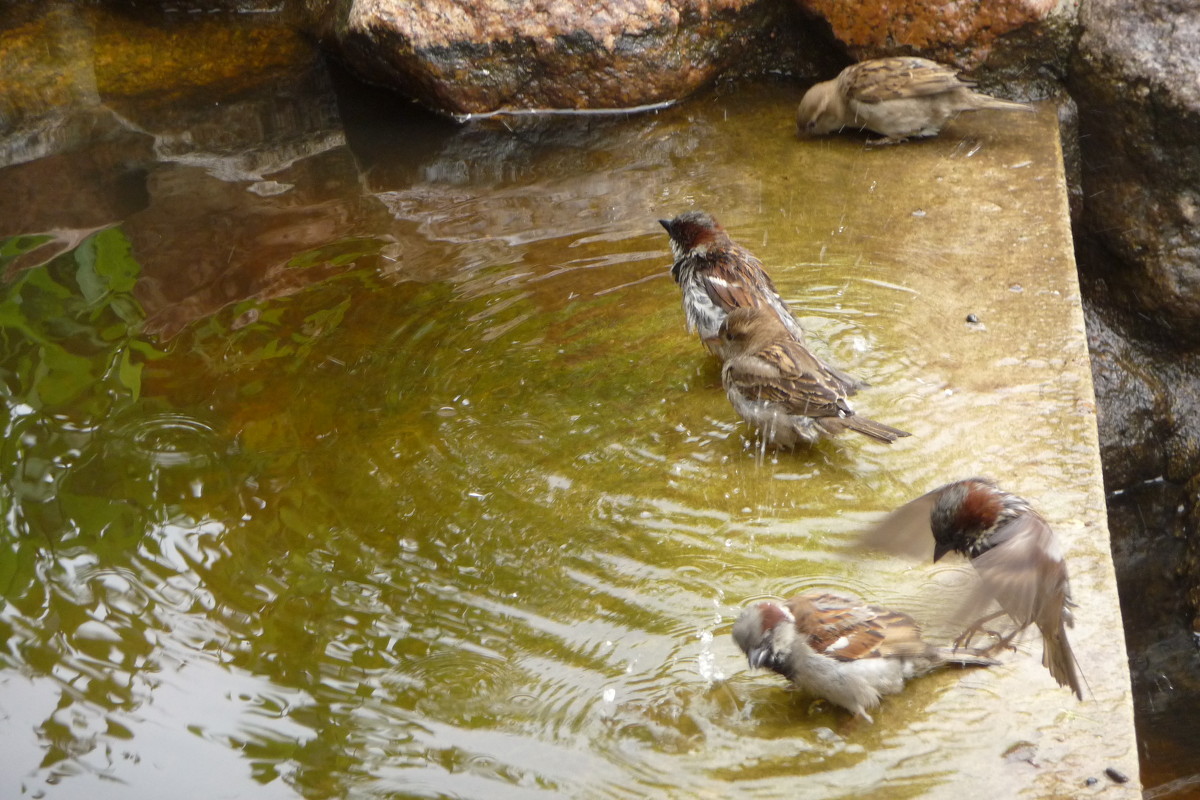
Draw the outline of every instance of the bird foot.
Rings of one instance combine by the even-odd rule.
[[[989,655],[1001,649],[1017,650],[1011,643],[1014,633],[1003,634],[996,630],[973,625],[957,637],[953,642],[953,650],[969,649],[971,643],[977,635],[982,634],[994,638],[995,642],[984,647],[976,648],[972,651],[978,655]]]
[[[907,141],[907,137],[885,137],[887,136],[874,139],[867,139],[866,144],[869,146],[889,146],[903,143]]]

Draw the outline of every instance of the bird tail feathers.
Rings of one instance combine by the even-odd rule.
[[[943,648],[938,648],[937,653],[941,661],[948,664],[960,666],[973,666],[988,667],[997,665],[1001,662],[972,650]]]
[[[858,415],[850,415],[839,420],[845,427],[881,442],[890,444],[899,438],[910,436],[910,433]]]
[[[1078,667],[1078,662],[1067,639],[1064,625],[1055,635],[1047,636],[1043,631],[1043,654],[1042,663],[1061,686],[1068,686],[1079,700],[1083,700],[1082,674]]]
[[[993,97],[979,93],[974,93],[975,108],[980,109],[989,109],[1033,112],[1037,109],[1030,104],[1016,102]]]

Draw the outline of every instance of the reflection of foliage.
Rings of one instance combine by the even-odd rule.
[[[360,280],[374,272],[367,269],[346,269],[296,294],[266,298],[254,297],[244,300],[192,329],[192,337],[197,357],[208,361],[210,368],[226,374],[237,373],[272,362],[272,369],[298,370],[307,362],[317,343],[340,326],[351,304],[348,293],[339,300],[330,298],[331,293],[338,293],[337,284],[344,279]],[[343,267],[375,259],[389,240],[370,238],[352,238],[320,246],[294,255],[287,263],[288,268],[302,270],[317,267]]]
[[[147,657],[150,647],[144,633],[146,622],[137,611],[138,600],[106,598],[103,584],[85,579],[80,574],[117,561],[130,550],[129,541],[143,532],[150,491],[134,491],[146,481],[145,470],[117,469],[103,456],[104,440],[141,397],[143,363],[164,355],[138,336],[144,314],[131,293],[141,271],[121,230],[111,229],[90,236],[74,250],[35,268],[10,274],[14,260],[39,246],[46,237],[26,236],[0,241],[0,274],[9,278],[0,288],[0,416],[5,432],[1,453],[0,509],[8,522],[0,535],[0,638],[8,644],[0,660],[71,682],[69,676],[88,672],[80,663],[104,664],[92,680],[60,694],[58,707],[39,729],[47,769],[66,759],[76,760],[100,745],[90,707],[128,708],[136,703],[132,665]],[[130,736],[122,723],[109,718],[105,735],[111,740]],[[96,639],[97,610],[107,610],[102,637]]]
[[[141,269],[130,255],[128,242],[118,229],[110,229],[88,238],[72,255],[65,255],[44,266],[23,272],[0,293],[0,371],[10,403],[18,402],[37,412],[67,412],[81,422],[105,415],[118,398],[137,398],[140,392],[142,366],[136,355],[151,359],[159,355],[151,345],[134,337],[143,314],[130,293]],[[16,257],[37,247],[44,237],[19,237],[0,244],[0,271]]]
[[[108,497],[77,494],[64,489],[64,481],[86,458],[98,431],[140,397],[143,362],[161,354],[137,336],[143,314],[131,293],[141,268],[131,257],[128,241],[118,229],[110,229],[89,237],[72,253],[63,255],[42,266],[19,273],[0,290],[0,375],[5,399],[0,411],[5,430],[2,454],[5,480],[0,491],[0,506],[10,522],[2,535],[16,552],[6,553],[0,575],[0,594],[11,600],[34,580],[27,567],[37,559],[36,550],[47,542],[62,541],[85,530],[98,533],[116,524],[123,510]],[[26,236],[0,242],[0,271],[6,270],[16,257],[40,245],[44,237]]]

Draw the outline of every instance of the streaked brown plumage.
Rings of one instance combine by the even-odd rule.
[[[848,402],[844,388],[827,366],[791,337],[774,313],[761,308],[738,308],[730,312],[720,328],[720,336],[728,355],[722,371],[722,381],[730,402],[745,421],[760,431],[765,442],[773,446],[787,448],[799,443],[812,444],[823,435],[833,435],[849,429],[886,444],[911,434],[855,414]]]
[[[870,722],[869,711],[879,705],[881,695],[901,692],[906,679],[913,678],[950,663],[987,666],[997,662],[972,653],[957,653],[934,647],[923,640],[919,626],[910,616],[831,592],[811,592],[796,596],[782,604],[765,601],[743,609],[733,628],[733,639],[746,654],[751,668],[764,667],[781,674],[802,689],[841,706]]]
[[[1048,523],[1023,499],[1004,490],[987,478],[972,478],[944,485],[894,511],[866,536],[867,544],[891,550],[912,552],[912,544],[922,539],[927,543],[932,532],[934,561],[953,551],[966,556],[979,576],[985,600],[994,600],[1017,626],[996,644],[1001,647],[1030,625],[1036,625],[1042,635],[1044,647],[1042,662],[1060,686],[1067,686],[1082,700],[1082,679],[1065,630],[1074,624],[1067,566],[1057,539]],[[991,617],[974,621],[958,640],[966,644]]]
[[[948,121],[962,112],[988,109],[1034,111],[1031,106],[991,97],[974,90],[974,82],[960,78],[956,69],[926,59],[913,57],[891,57],[865,61],[849,66],[834,79],[816,84],[803,97],[797,113],[798,132],[802,135],[822,135],[847,128],[871,130],[885,137],[884,142],[898,142],[910,137],[935,136]]]
[[[682,302],[689,331],[697,332],[707,348],[723,360],[728,357],[727,349],[718,336],[720,326],[728,313],[737,308],[770,308],[792,338],[803,345],[804,332],[785,301],[781,298],[759,259],[729,237],[721,225],[708,213],[701,211],[687,211],[669,220],[658,220],[669,235],[674,262],[670,272],[682,291]],[[863,384],[842,371],[822,363],[823,367],[846,395],[853,395]]]

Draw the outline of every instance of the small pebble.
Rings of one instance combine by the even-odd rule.
[[[1105,769],[1105,773],[1114,783],[1123,784],[1129,781],[1128,776],[1118,769],[1110,766]]]
[[[966,322],[974,324],[979,322],[979,319],[975,313],[969,313],[966,318]]]
[[[1094,777],[1088,777],[1085,782],[1085,785],[1090,787],[1095,785],[1098,783],[1098,779]]]

